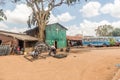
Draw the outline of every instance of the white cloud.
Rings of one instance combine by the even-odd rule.
[[[0,23],[0,30],[9,31],[10,32],[14,32],[18,33],[23,32],[27,30],[29,29],[26,27],[23,28],[13,27],[12,28],[7,26],[5,23],[1,22]]]
[[[108,25],[112,25],[114,28],[120,28],[120,21],[112,22],[108,22],[110,21],[105,20],[98,22],[94,22],[86,20],[85,19],[82,23],[81,22],[79,26],[74,25],[66,27],[68,28],[67,35],[71,35],[82,34],[85,36],[95,36],[96,35],[95,32],[95,28],[96,30],[98,26],[106,24]]]
[[[77,34],[82,34],[80,27],[77,27],[76,25],[72,25],[66,28],[69,29],[67,31],[67,35],[73,36]]]
[[[119,11],[120,7],[120,0],[114,0],[114,3],[109,3],[105,5],[101,8],[101,12],[105,14],[109,14],[114,17],[119,18],[120,18],[120,9]]]
[[[113,5],[110,3],[105,5],[101,8],[101,12],[105,14],[110,13],[111,9],[112,11]]]
[[[51,13],[53,12],[49,12],[52,14],[50,14],[49,23],[47,24],[57,23],[58,21],[58,19]]]
[[[25,25],[27,21],[28,19],[28,17],[31,13],[32,12],[31,9],[26,6],[26,4],[18,4],[20,5],[16,5],[16,7],[13,11],[9,10],[6,10],[5,13],[7,17],[7,22],[6,20],[4,21],[5,23],[4,23],[0,22],[0,30],[10,31],[11,32],[15,32],[19,33],[20,32],[25,32],[23,31],[27,30],[27,26]],[[14,27],[14,26],[11,25],[15,25],[13,24],[18,24],[19,26]],[[24,25],[23,26],[22,25],[20,29],[20,25],[20,24]],[[10,25],[6,24],[6,23],[10,23],[8,24]],[[25,26],[25,29],[24,27]]]
[[[6,23],[1,22],[0,23],[0,29],[5,29],[9,27],[5,24]]]
[[[99,15],[100,13],[99,12],[101,5],[99,2],[90,2],[86,4],[86,6],[85,4],[81,10],[80,8],[80,13],[81,11],[84,17],[89,17],[87,18],[92,17]]]
[[[57,16],[58,20],[62,22],[67,22],[71,20],[75,19],[75,16],[71,16],[69,12],[65,12],[67,13],[64,13],[60,15]]]
[[[20,29],[16,27],[12,27],[14,28],[7,30],[7,31],[19,33],[21,32],[21,33],[29,29],[27,28],[20,28]]]
[[[71,20],[75,19],[75,16],[71,16],[70,13],[66,12],[62,14],[58,15],[57,16],[57,17],[54,16],[52,12],[51,13],[49,20],[49,24],[55,23],[58,22],[69,22]]]
[[[93,17],[99,15],[101,14],[99,13],[108,14],[109,14],[114,17],[119,18],[120,18],[120,9],[119,11],[120,7],[120,0],[114,0],[114,3],[110,2],[112,3],[108,3],[106,4],[102,7],[100,3],[98,2],[90,2],[85,5],[84,5],[82,9],[80,9],[80,13],[81,11],[84,17],[89,17],[87,18]]]
[[[118,22],[113,22],[112,25],[116,28],[120,28],[120,21],[116,21]]]
[[[0,30],[6,30],[8,27],[5,23],[1,22],[0,23]]]
[[[86,20],[84,20],[83,23],[80,23],[80,30],[83,31],[83,35],[91,36],[95,36],[95,28],[96,30],[98,26],[106,24],[108,24],[106,25],[111,24],[109,22],[105,20],[98,22],[93,22]]]
[[[18,5],[17,5],[15,9],[13,11],[9,10],[6,10],[5,15],[6,13],[7,18],[7,22],[12,23],[19,23],[17,24],[21,23],[20,24],[22,23],[23,24],[27,22],[28,18],[28,17],[31,13],[32,12],[31,9],[26,6],[26,4],[20,4]]]

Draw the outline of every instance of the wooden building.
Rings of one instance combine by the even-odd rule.
[[[48,45],[52,46],[50,45],[55,45],[56,48],[65,48],[67,46],[66,39],[66,31],[67,29],[65,27],[58,23],[54,23],[54,24],[47,25],[45,31],[45,41]],[[26,32],[27,35],[33,36],[38,38],[38,31],[39,33],[38,27],[36,27],[27,31]]]
[[[9,32],[5,31],[0,31],[0,44],[5,45],[10,45],[11,47],[14,46],[19,46],[21,50],[22,47],[26,52],[27,47],[28,48],[33,47],[38,40],[37,38],[24,34],[18,33]]]

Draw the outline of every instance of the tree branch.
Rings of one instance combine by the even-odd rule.
[[[60,2],[54,5],[54,7],[56,7],[62,5],[62,4],[64,0],[61,0]]]
[[[62,4],[64,0],[62,0],[56,4],[55,5],[55,1],[53,0],[51,0],[51,1],[48,5],[49,10],[48,8],[47,12],[51,11],[54,7],[56,7],[62,5]]]
[[[34,7],[33,2],[26,0],[27,3],[31,5],[30,6],[33,12],[34,15],[35,13],[35,17],[37,21],[38,24],[39,22],[39,17],[37,12]]]
[[[43,0],[41,1],[42,11],[44,11],[44,7]]]
[[[38,11],[39,13],[40,11],[40,9],[36,1],[34,1],[36,7]]]

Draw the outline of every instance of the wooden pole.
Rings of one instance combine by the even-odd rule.
[[[25,51],[26,45],[26,41],[24,39],[24,44],[23,49],[24,47],[24,53]]]

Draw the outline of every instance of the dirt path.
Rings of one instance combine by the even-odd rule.
[[[63,59],[58,59],[50,57],[49,57],[45,59],[41,59],[31,62],[27,60],[22,56],[0,56],[0,80],[112,80],[113,76],[114,78],[115,73],[118,69],[116,66],[116,64],[120,64],[120,49],[107,49],[103,50],[92,50],[82,51],[84,50],[77,52],[79,53],[72,53],[67,57]]]

